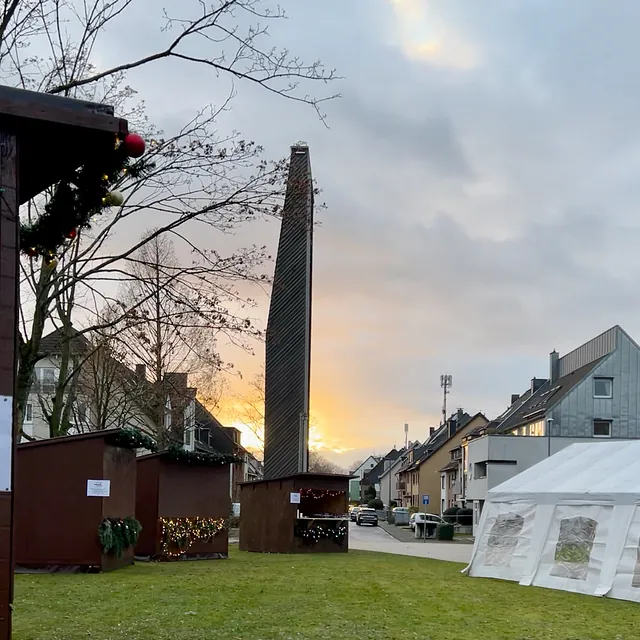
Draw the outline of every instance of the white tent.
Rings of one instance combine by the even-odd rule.
[[[469,565],[464,572],[472,576],[497,578],[517,581],[522,585],[531,585],[640,602],[640,441],[618,441],[571,445],[488,492]]]

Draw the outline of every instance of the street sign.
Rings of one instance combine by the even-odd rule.
[[[429,505],[430,498],[429,495],[425,494],[423,495],[422,496],[422,504],[425,505]]]

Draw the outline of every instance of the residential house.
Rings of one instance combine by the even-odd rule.
[[[376,493],[376,497],[380,497],[380,477],[383,472],[387,468],[400,457],[400,453],[394,448],[378,461],[376,465],[365,473],[360,482],[361,501],[366,501],[365,495],[369,487],[373,487]]]
[[[395,502],[397,505],[401,504],[400,495],[399,496],[398,472],[405,462],[406,449],[402,448],[395,459],[385,461],[385,467],[379,477],[379,485],[380,487],[379,496],[386,508],[390,506],[391,502]]]
[[[464,491],[462,478],[464,478],[463,455],[463,447],[461,444],[449,450],[450,460],[440,471],[441,475],[441,492],[440,496],[441,508],[443,512],[447,509],[454,507],[460,507],[464,506]]]
[[[470,433],[464,444],[465,449],[466,501],[474,509],[474,528],[479,521],[487,491],[572,443],[640,438],[640,347],[621,327],[615,326],[562,357],[554,349],[549,358],[549,375],[546,379],[533,378],[529,387],[523,394],[512,394],[509,408],[483,430]]]
[[[349,482],[349,501],[361,501],[361,494],[360,483],[365,474],[377,464],[380,458],[372,455],[370,455],[349,473],[352,477]]]
[[[197,390],[189,386],[187,373],[168,373],[163,380],[164,407],[162,412],[153,411],[154,398],[144,365],[137,365],[134,372],[110,353],[96,350],[83,335],[74,331],[70,340],[60,329],[44,337],[41,342],[41,357],[35,368],[35,379],[31,389],[23,421],[23,430],[28,438],[45,439],[51,436],[47,417],[50,413],[60,374],[63,349],[70,349],[70,360],[76,365],[81,362],[76,380],[68,385],[64,405],[69,407],[66,428],[68,433],[78,433],[109,428],[136,427],[153,436],[157,434],[156,420],[162,419],[164,431],[173,434],[173,439],[181,442],[186,449],[235,454],[241,461],[230,466],[230,491],[232,500],[237,499],[239,482],[262,478],[262,464],[240,444],[240,431],[222,425],[196,398]],[[72,392],[74,402],[68,402]]]
[[[403,459],[403,464],[397,472],[399,495],[399,506],[407,507],[418,506],[420,502],[419,497],[419,473],[417,464],[426,451],[429,440],[425,443],[421,445],[418,441],[409,447]],[[430,431],[432,435],[436,432],[433,426]]]
[[[441,515],[448,505],[448,496],[442,497],[443,478],[442,469],[451,462],[451,450],[462,446],[464,436],[477,427],[487,424],[488,420],[481,412],[471,416],[459,408],[430,438],[426,445],[425,450],[415,464],[418,475],[417,500],[413,503],[424,512]],[[453,500],[462,500],[460,492],[460,485],[454,480],[452,487],[445,487],[454,496]]]

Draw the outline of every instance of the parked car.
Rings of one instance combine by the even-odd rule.
[[[373,526],[378,526],[378,517],[375,509],[371,508],[360,508],[356,517],[356,523],[359,527],[363,524],[370,524]]]
[[[414,532],[415,538],[426,537],[433,537],[436,533],[437,524],[444,524],[445,522],[439,515],[420,513],[416,513],[411,515],[409,526]]]
[[[424,523],[425,521],[430,522],[434,522],[437,524],[445,523],[444,519],[438,515],[422,513],[415,513],[410,516],[409,523],[409,527],[414,531],[416,527],[416,524],[420,525]]]
[[[357,515],[361,507],[355,506],[351,508],[350,513],[350,519],[352,522],[356,522]]]

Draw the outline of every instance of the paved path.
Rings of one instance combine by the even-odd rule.
[[[465,544],[442,542],[418,542],[408,543],[398,541],[379,527],[364,526],[358,527],[354,523],[350,523],[349,549],[370,551],[403,555],[442,560],[463,563],[469,563],[473,546],[469,544]]]

